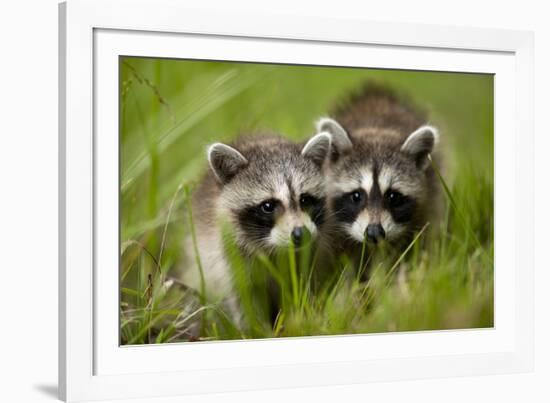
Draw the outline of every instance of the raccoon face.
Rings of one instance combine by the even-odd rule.
[[[372,244],[384,241],[394,244],[407,239],[425,223],[429,189],[428,176],[432,174],[429,160],[429,156],[437,140],[437,130],[429,126],[422,126],[405,138],[397,132],[387,129],[370,129],[373,133],[360,133],[352,138],[335,120],[323,118],[318,124],[318,129],[326,130],[331,133],[334,152],[331,159],[328,189],[330,211],[339,228],[351,239],[361,243],[365,239]]]
[[[252,139],[247,143],[232,147],[219,143],[210,146],[208,153],[210,166],[221,187],[221,193],[218,206],[221,214],[229,218],[234,227],[236,240],[241,249],[250,253],[260,251],[269,253],[279,247],[287,246],[292,241],[297,245],[308,231],[312,237],[316,236],[325,216],[325,183],[322,168],[330,149],[330,137],[328,133],[319,133],[307,142],[303,147],[279,138],[268,138]]]

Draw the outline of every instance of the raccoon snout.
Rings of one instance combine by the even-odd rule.
[[[302,227],[295,227],[292,231],[291,233],[292,239],[295,244],[299,244],[301,242],[304,232],[304,228]]]
[[[384,239],[386,234],[381,224],[369,224],[366,229],[366,235],[368,240],[374,243],[376,243]]]

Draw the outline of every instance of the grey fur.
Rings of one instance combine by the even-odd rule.
[[[337,149],[340,153],[344,153],[350,150],[353,145],[346,131],[342,127],[339,123],[332,119],[327,117],[324,117],[319,119],[316,123],[316,128],[318,132],[327,132],[331,134],[335,149]]]
[[[331,137],[329,133],[322,130],[320,133],[314,136],[306,143],[302,149],[301,154],[306,158],[311,160],[319,166],[323,166],[323,165],[329,154],[331,145]]]
[[[333,157],[328,168],[328,209],[332,221],[330,226],[337,235],[334,242],[342,245],[342,250],[353,255],[360,251],[360,239],[364,238],[362,224],[367,223],[378,224],[383,220],[391,231],[386,228],[386,240],[395,245],[402,245],[411,239],[412,234],[422,226],[432,217],[430,212],[437,210],[439,193],[435,174],[427,158],[434,153],[434,148],[437,143],[437,130],[431,126],[427,126],[426,114],[402,97],[396,95],[389,87],[368,84],[335,109],[331,115],[334,119],[322,118],[317,125],[318,129],[328,130],[332,136]],[[352,223],[342,221],[336,207],[338,199],[354,189],[360,189],[364,186],[380,194],[382,202],[370,203],[370,195],[366,192],[367,201],[362,214],[358,213],[356,221]],[[392,215],[384,208],[384,191],[389,192],[395,188],[415,202],[414,215],[405,223],[397,223]]]
[[[231,147],[221,143],[215,143],[208,148],[207,155],[210,167],[215,175],[221,183],[225,184],[243,168],[248,164],[247,159],[238,151]]]
[[[208,301],[223,301],[237,322],[240,314],[233,290],[230,270],[224,252],[222,237],[222,224],[226,221],[231,225],[236,243],[244,255],[251,255],[259,251],[268,254],[276,248],[278,242],[284,245],[285,237],[289,239],[293,225],[303,225],[315,231],[312,224],[300,209],[300,196],[306,193],[324,201],[326,194],[324,177],[322,171],[325,159],[330,150],[330,136],[325,133],[314,137],[306,145],[293,143],[275,135],[260,135],[240,138],[230,145],[216,144],[210,147],[208,152],[210,168],[193,195],[193,213],[198,245],[206,282]],[[280,200],[274,219],[276,223],[268,235],[259,236],[254,224],[243,222],[243,212],[250,208],[254,209],[265,201],[273,199]],[[194,266],[183,273],[183,281],[189,286],[198,288],[200,284],[199,271]],[[189,238],[186,250],[192,251]]]
[[[429,164],[428,157],[432,152],[438,141],[438,132],[436,128],[428,125],[423,125],[407,137],[401,148],[401,151],[410,155],[415,159],[418,166],[421,170],[427,168]]]

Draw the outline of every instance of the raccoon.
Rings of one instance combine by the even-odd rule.
[[[239,308],[233,291],[231,271],[224,253],[221,222],[226,219],[231,225],[236,244],[246,258],[258,252],[269,254],[279,248],[286,247],[292,241],[297,245],[307,231],[315,238],[324,222],[325,210],[325,184],[322,168],[330,150],[330,134],[320,132],[303,145],[296,144],[277,136],[267,135],[241,138],[231,145],[216,143],[208,147],[207,154],[210,169],[193,196],[193,212],[199,253],[205,278],[207,299],[211,301],[222,301],[235,320],[239,322]],[[194,269],[185,271],[183,280],[187,285],[198,288],[200,281],[199,271]]]
[[[438,130],[427,123],[426,114],[398,95],[388,87],[369,83],[336,109],[331,116],[322,118],[316,123],[317,131],[330,133],[332,138],[332,150],[327,181],[328,207],[333,224],[340,236],[338,243],[342,245],[342,251],[357,256],[365,239],[371,252],[375,245],[383,243],[398,248],[409,243],[415,233],[432,217],[431,213],[438,211],[439,197],[436,175],[430,161],[439,139]]]

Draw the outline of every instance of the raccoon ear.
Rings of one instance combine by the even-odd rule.
[[[330,151],[331,145],[331,137],[329,133],[325,132],[321,132],[312,137],[304,146],[301,152],[302,156],[310,159],[319,166],[322,166],[328,155]]]
[[[228,182],[243,168],[248,164],[248,160],[237,150],[227,145],[220,143],[215,143],[208,147],[207,154],[210,167],[218,179],[222,184],[226,184]]]
[[[316,128],[318,132],[326,132],[330,133],[333,151],[337,154],[341,154],[346,152],[350,150],[353,145],[346,130],[335,120],[327,117],[324,117],[319,119],[316,123]]]
[[[428,157],[433,150],[439,139],[439,137],[437,129],[428,125],[424,125],[419,128],[409,135],[401,147],[401,151],[414,157],[418,167],[421,169],[427,168],[429,164]]]

